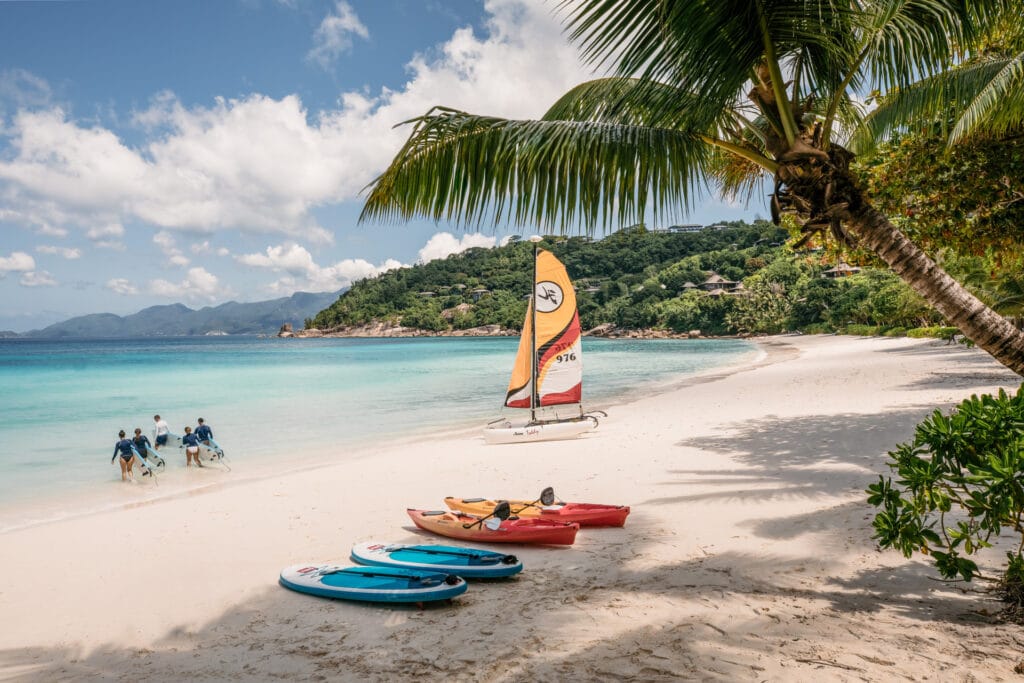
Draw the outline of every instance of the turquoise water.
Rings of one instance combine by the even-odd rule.
[[[277,459],[311,453],[334,449],[340,459],[352,448],[373,441],[431,430],[478,425],[499,415],[518,340],[511,338],[301,339],[197,338],[94,341],[0,341],[0,504],[83,489],[119,479],[118,467],[109,463],[118,431],[140,427],[152,440],[153,414],[160,413],[178,434],[202,415],[239,471],[249,462],[273,463]],[[604,408],[653,383],[732,362],[754,348],[741,340],[588,340],[584,342],[585,363],[584,402],[587,407]],[[169,470],[183,468],[183,459],[176,450],[167,457]]]

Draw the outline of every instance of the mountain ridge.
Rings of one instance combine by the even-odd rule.
[[[200,336],[214,334],[242,335],[275,334],[285,322],[300,328],[303,322],[334,302],[347,288],[336,291],[323,293],[297,292],[288,297],[256,302],[242,303],[231,301],[219,305],[193,309],[181,303],[155,305],[125,316],[108,313],[97,313],[74,317],[39,329],[22,333],[17,337],[43,339],[78,338],[82,339],[99,338],[177,336]]]

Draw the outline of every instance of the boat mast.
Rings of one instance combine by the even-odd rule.
[[[533,257],[532,288],[530,301],[531,317],[531,360],[530,423],[534,423],[536,419],[537,387],[537,367],[536,340],[537,336],[536,317],[537,313],[536,306],[537,270],[538,244],[542,239],[539,235],[530,236],[534,249]]]

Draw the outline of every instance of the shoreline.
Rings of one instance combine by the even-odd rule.
[[[459,680],[615,679],[810,680],[954,678],[1011,679],[1024,641],[1017,628],[993,623],[978,610],[994,611],[992,600],[931,579],[935,571],[919,560],[875,551],[863,488],[884,471],[885,451],[911,436],[917,421],[970,395],[1021,382],[981,352],[923,340],[795,336],[768,339],[764,356],[726,372],[719,368],[621,406],[587,438],[519,446],[484,446],[478,435],[454,434],[371,448],[365,457],[130,509],[114,510],[5,534],[4,588],[0,590],[0,621],[20,624],[0,634],[0,674],[31,680],[76,680],[94,676],[152,680],[192,678],[390,680],[445,676]],[[515,547],[527,570],[511,581],[476,583],[452,605],[417,610],[323,600],[291,593],[275,585],[279,569],[295,562],[344,560],[351,544],[372,539],[399,542],[439,540],[414,531],[403,508],[439,505],[443,496],[527,496],[548,484],[564,499],[631,505],[633,511],[624,528],[583,530],[572,548]],[[978,558],[983,569],[1001,558],[997,546]],[[516,638],[497,638],[511,621],[520,627]],[[72,573],[51,555],[75,559]]]
[[[483,426],[469,419],[451,423],[424,427],[410,432],[389,434],[383,438],[367,436],[360,441],[344,445],[345,455],[338,459],[337,446],[328,445],[314,451],[305,450],[298,465],[282,465],[280,460],[262,459],[242,463],[235,472],[226,473],[217,468],[210,472],[186,472],[176,462],[169,471],[158,475],[165,492],[140,476],[140,470],[136,470],[136,482],[127,486],[113,478],[78,484],[67,490],[6,502],[0,506],[0,540],[8,533],[121,510],[156,504],[163,501],[215,492],[254,482],[373,457],[373,451],[412,445],[424,440],[463,439],[478,435]],[[754,349],[725,364],[708,368],[680,377],[646,381],[640,386],[614,396],[585,404],[587,409],[609,411],[648,396],[657,396],[705,376],[741,371],[748,363],[747,355],[763,353],[763,344],[756,339],[748,339]],[[185,478],[194,478],[205,475],[209,480],[185,483]],[[180,453],[176,450],[166,458],[180,459]],[[111,496],[131,497],[126,500],[111,500]]]

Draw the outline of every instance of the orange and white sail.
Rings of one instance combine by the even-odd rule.
[[[536,259],[534,294],[529,305],[505,403],[507,407],[526,408],[580,403],[582,391],[582,361],[581,330],[574,289],[563,264],[550,252],[538,248]],[[533,321],[536,320],[536,336],[534,341]],[[531,403],[531,391],[534,395]]]

